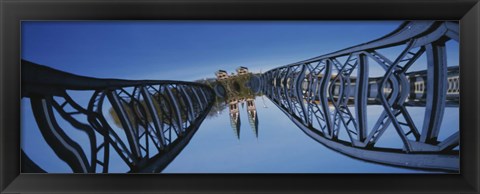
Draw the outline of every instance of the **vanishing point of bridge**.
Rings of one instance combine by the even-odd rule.
[[[380,39],[303,61],[269,70],[260,76],[260,82],[256,86],[306,134],[316,141],[337,152],[355,158],[371,162],[410,168],[459,172],[459,167],[459,134],[458,130],[446,138],[439,138],[443,116],[446,107],[459,107],[459,66],[447,66],[445,45],[447,41],[458,41],[458,22],[440,22],[416,21],[403,23],[398,29]],[[42,135],[58,157],[67,163],[74,172],[82,173],[109,172],[110,152],[116,152],[132,172],[161,172],[186,146],[197,130],[210,110],[215,99],[215,93],[209,86],[198,83],[178,81],[156,81],[144,80],[138,81],[90,78],[66,73],[22,60],[22,97],[30,99],[35,118]],[[394,130],[403,144],[399,147],[378,147],[377,143],[386,130]],[[66,134],[63,127],[65,122],[88,135],[88,142],[76,142]],[[45,172],[22,151],[23,172]],[[82,105],[69,95],[69,91],[90,91],[88,105]],[[408,107],[426,107],[422,123],[414,123]],[[367,123],[371,117],[366,109],[373,105],[381,106],[382,111],[374,123]],[[402,48],[394,57],[382,55],[379,51],[390,48]],[[384,70],[384,74],[380,76],[369,76],[369,67],[376,66]],[[422,57],[426,58],[426,69],[411,71]],[[82,150],[80,143],[88,143],[91,150]],[[105,113],[110,112],[114,121],[107,119]]]

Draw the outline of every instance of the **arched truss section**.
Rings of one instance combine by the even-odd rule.
[[[128,167],[130,172],[161,172],[181,151],[185,147],[197,130],[213,104],[215,95],[212,89],[205,85],[191,82],[171,81],[138,81],[90,78],[66,73],[26,61],[22,61],[22,97],[30,98],[32,110],[41,133],[47,143],[59,158],[66,162],[74,173],[108,173],[111,155],[114,151]],[[74,129],[85,133],[88,137],[88,142],[77,142],[65,132],[59,123],[66,123],[71,125]],[[75,100],[73,96],[68,94],[69,90],[84,91],[92,91],[91,96],[87,106],[83,106]],[[80,144],[88,143],[90,150],[84,150]],[[33,164],[24,164],[28,166],[37,166]],[[24,160],[29,163],[33,160]]]
[[[398,29],[379,39],[332,53],[269,70],[262,75],[264,93],[308,135],[329,148],[349,156],[369,161],[398,166],[427,169],[435,169],[451,171],[459,171],[459,152],[453,149],[459,145],[459,134],[458,130],[446,138],[438,139],[444,112],[447,106],[458,107],[459,95],[459,87],[458,66],[447,67],[445,43],[449,41],[459,42],[458,23],[446,22],[412,21],[403,23]],[[389,126],[392,126],[402,143],[402,147],[390,148],[381,148],[375,145]],[[367,105],[382,105],[383,110],[370,129],[367,124]],[[407,106],[416,106],[425,107],[422,124],[415,124]],[[369,77],[369,67],[377,65],[384,70],[383,76]],[[421,57],[426,58],[426,69],[419,71],[411,71],[410,68],[418,64]],[[391,48],[402,48],[392,56],[382,55],[383,50]],[[345,133],[349,138],[339,139],[339,133]]]

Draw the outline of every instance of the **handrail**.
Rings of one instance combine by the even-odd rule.
[[[345,56],[351,53],[358,52],[371,49],[379,49],[396,45],[404,44],[408,41],[422,36],[426,33],[430,32],[437,29],[438,25],[433,21],[408,21],[403,23],[396,29],[390,33],[380,38],[364,43],[350,47],[330,53],[319,56],[305,60],[289,64],[275,68],[274,69],[280,68],[319,61],[328,58]],[[457,23],[451,22],[449,23],[444,23],[446,29],[445,33],[456,29],[449,26],[452,25],[458,25]],[[454,32],[458,34],[458,30]]]
[[[200,83],[183,81],[169,80],[134,80],[116,79],[94,78],[85,76],[81,76],[58,70],[31,62],[26,60],[22,60],[22,89],[25,87],[47,87],[65,90],[65,89],[74,90],[89,90],[124,87],[154,84],[187,84],[196,86],[207,87]],[[24,96],[29,96],[28,92],[21,95]]]

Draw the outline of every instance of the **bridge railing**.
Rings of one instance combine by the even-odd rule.
[[[269,70],[262,75],[264,93],[307,134],[328,147],[350,156],[371,161],[401,166],[433,168],[458,171],[459,152],[453,148],[459,145],[459,129],[453,129],[454,133],[443,139],[438,138],[447,100],[448,78],[446,42],[450,41],[459,42],[458,23],[449,22],[413,21],[403,23],[400,27],[382,38],[335,52]],[[384,149],[375,145],[389,127],[392,126],[402,143],[401,147]],[[425,110],[422,124],[415,123],[407,107],[412,105],[408,99],[421,100]],[[367,105],[373,100],[382,107],[381,113],[374,123],[367,125],[372,116],[367,113]],[[427,154],[425,159],[417,160],[394,160],[390,153],[417,154]],[[423,99],[415,99],[413,84],[421,81],[424,85]],[[425,69],[420,79],[409,71],[421,65],[421,58],[425,59]],[[384,71],[383,75],[374,79],[369,74],[370,69],[374,64]],[[381,53],[389,49],[393,57]],[[346,134],[347,138],[341,138],[340,133]],[[454,99],[458,105],[458,95]],[[366,153],[374,150],[372,155]],[[452,84],[459,84],[459,78],[457,82]]]
[[[111,163],[112,152],[119,156],[121,162],[129,168],[128,172],[161,172],[179,153],[186,145],[193,136],[213,104],[215,94],[211,88],[202,84],[190,82],[162,80],[163,81],[145,80],[136,81],[113,79],[101,79],[79,76],[32,63],[27,61],[22,61],[22,97],[30,99],[32,111],[39,129],[46,142],[60,159],[66,162],[74,172],[84,173],[109,172],[109,163]],[[63,123],[68,123],[75,130],[85,133],[88,140],[80,142],[69,136]],[[89,102],[86,106],[76,100],[76,95],[70,95],[68,91],[90,91]],[[24,164],[24,166],[37,166],[36,171],[44,171],[36,164]],[[23,154],[26,162],[35,162],[28,158],[28,154]]]

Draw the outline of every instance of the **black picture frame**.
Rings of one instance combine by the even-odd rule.
[[[235,0],[183,0],[177,1],[161,0],[117,1],[99,0],[38,0],[0,0],[1,33],[0,40],[1,77],[0,82],[0,139],[0,193],[27,193],[31,192],[52,193],[78,192],[107,193],[129,192],[133,193],[156,192],[199,192],[203,193],[220,192],[273,192],[301,192],[330,193],[338,192],[367,193],[377,192],[386,193],[426,192],[437,193],[476,193],[480,192],[479,181],[479,139],[479,126],[480,98],[479,81],[480,13],[480,4],[478,0],[348,0],[300,1],[248,0],[241,1]],[[460,49],[461,95],[460,99],[461,165],[461,174],[170,174],[166,175],[150,174],[20,174],[20,25],[21,20],[146,20],[166,19],[211,20],[376,20],[397,20],[460,20]]]

